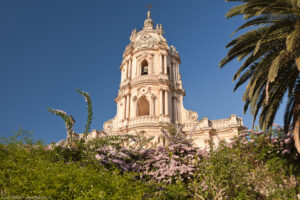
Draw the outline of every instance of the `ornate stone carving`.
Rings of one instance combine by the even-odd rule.
[[[153,88],[149,87],[148,86],[147,91],[150,95],[151,92],[151,89]]]
[[[137,58],[139,59],[138,62],[141,62],[142,59],[147,57],[149,54],[150,53],[144,52],[140,54],[138,54]]]
[[[141,36],[141,40],[145,41],[149,40],[152,36],[149,34],[145,34]]]
[[[147,40],[145,40],[141,39],[135,42],[134,46],[136,50],[148,48],[156,48],[158,43],[155,40],[155,39],[149,37]]]
[[[127,45],[123,54],[123,58],[124,57],[128,54],[130,53],[133,48],[133,44],[131,43],[128,45]],[[131,42],[134,42],[135,38],[134,40]]]
[[[160,24],[161,25],[157,24],[156,27],[156,31],[158,35],[163,35],[164,34],[164,30],[162,29],[162,25]]]
[[[113,125],[112,120],[109,120],[105,122],[103,126],[104,130],[112,130],[113,129]]]
[[[137,96],[133,96],[132,98],[135,103],[137,100]]]
[[[145,88],[141,88],[141,94],[145,95],[147,93],[147,89]]]
[[[172,44],[170,47],[170,52],[173,56],[174,55],[178,57],[179,55],[178,51],[176,49]]]
[[[197,121],[198,119],[198,114],[196,112],[189,110],[186,111],[187,116],[190,121]]]
[[[131,42],[134,42],[137,36],[137,31],[138,30],[134,29],[131,34],[130,39]]]
[[[153,99],[154,101],[157,97],[153,94],[151,96],[152,101]]]

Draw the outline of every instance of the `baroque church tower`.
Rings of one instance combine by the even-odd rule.
[[[179,70],[179,66],[181,62],[179,55],[174,46],[169,46],[164,36],[162,25],[158,25],[154,28],[150,11],[148,11],[146,21],[145,19],[143,29],[139,31],[133,29],[130,39],[130,44],[126,47],[120,67],[121,75],[120,87],[117,98],[115,100],[117,107],[117,112],[114,118],[105,122],[103,128],[106,133],[113,134],[136,134],[142,131],[149,136],[154,136],[155,142],[159,142],[162,132],[161,123],[171,123],[183,127],[183,131],[187,134],[192,134],[195,144],[200,147],[206,146],[209,139],[213,139],[216,144],[222,139],[228,140],[239,133],[238,131],[244,129],[242,119],[232,114],[228,119],[214,120],[208,120],[206,117],[199,121],[197,112],[186,110],[183,105],[183,98],[185,95]]]

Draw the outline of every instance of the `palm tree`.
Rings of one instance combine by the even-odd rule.
[[[244,105],[244,113],[249,109],[253,116],[253,126],[259,114],[259,125],[264,130],[271,128],[277,111],[286,93],[288,98],[284,119],[284,124],[286,132],[291,125],[294,131],[295,145],[300,154],[300,140],[299,136],[300,132],[300,77],[299,73],[300,69],[300,0],[226,0],[232,2],[239,1],[243,3],[234,7],[225,15],[229,18],[239,15],[243,15],[246,22],[242,25],[234,32],[254,26],[254,29],[246,31],[230,42],[226,47],[230,48],[226,57],[220,63],[220,67],[224,66],[235,58],[239,60],[243,60],[243,63],[235,74],[233,80],[237,81],[234,90],[235,90],[245,83],[248,83],[243,97]]]

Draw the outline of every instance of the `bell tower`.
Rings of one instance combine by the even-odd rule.
[[[148,11],[146,20],[144,22],[144,26],[141,31],[133,30],[130,39],[130,44],[127,46],[123,55],[123,60],[120,66],[121,76],[120,87],[117,98],[115,100],[117,107],[117,114],[113,119],[104,123],[104,131],[114,133],[135,133],[143,130],[149,133],[160,134],[160,122],[178,123],[180,121],[181,103],[185,92],[183,89],[179,71],[180,57],[174,46],[169,47],[166,40],[163,35],[162,25],[158,25],[154,28],[150,10]]]
[[[121,75],[120,86],[117,97],[115,99],[117,106],[117,112],[114,118],[105,122],[103,126],[104,131],[109,134],[136,134],[143,130],[148,136],[155,136],[157,141],[162,134],[161,123],[171,123],[184,126],[184,132],[195,131],[195,137],[201,140],[198,146],[203,146],[205,138],[208,138],[217,133],[212,125],[213,121],[204,118],[198,122],[198,113],[185,109],[183,105],[183,98],[185,94],[182,84],[181,76],[179,72],[179,67],[181,63],[179,55],[174,46],[169,46],[164,36],[163,26],[158,24],[154,27],[150,11],[148,11],[142,30],[138,31],[136,29],[132,31],[130,38],[130,43],[126,46],[120,68]],[[234,134],[238,133],[235,130]]]

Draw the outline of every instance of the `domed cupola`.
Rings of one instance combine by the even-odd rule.
[[[131,43],[127,46],[123,55],[123,57],[129,54],[129,53],[133,53],[139,51],[139,50],[143,50],[150,49],[148,50],[155,49],[163,49],[168,50],[170,49],[167,43],[167,41],[163,36],[164,32],[162,28],[162,25],[157,24],[155,28],[154,28],[153,24],[153,20],[151,18],[151,13],[152,12],[148,11],[146,20],[144,22],[144,26],[142,30],[138,32],[135,28],[131,34],[130,39]]]

